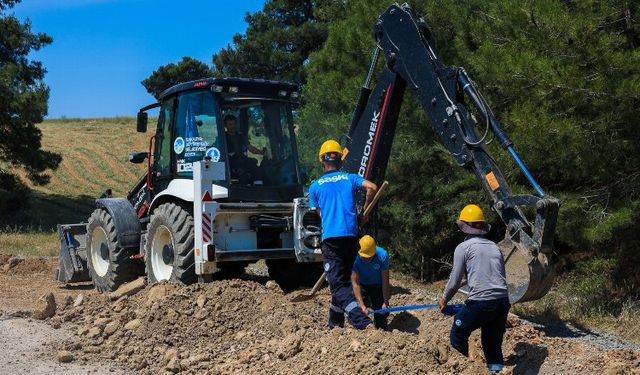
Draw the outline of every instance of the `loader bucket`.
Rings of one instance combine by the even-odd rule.
[[[91,280],[88,271],[86,259],[86,223],[78,224],[62,224],[57,226],[60,242],[59,265],[56,277],[57,282],[62,283],[87,281]]]

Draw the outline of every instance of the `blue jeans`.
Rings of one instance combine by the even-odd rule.
[[[372,323],[371,319],[360,309],[354,295],[351,283],[351,274],[353,265],[358,247],[358,241],[357,237],[335,237],[325,239],[321,244],[323,259],[323,264],[331,293],[331,303],[329,311],[329,320],[328,324],[330,328],[336,327],[344,327],[344,315],[346,314],[351,325],[358,329],[363,329],[368,325]]]
[[[384,302],[384,299],[381,285],[364,285],[360,284],[365,304],[375,310],[381,309]],[[387,317],[390,315],[387,313],[385,314],[374,314],[374,323],[375,327],[379,329],[388,330]]]
[[[504,361],[501,347],[508,313],[510,308],[510,304],[508,298],[501,299],[483,301],[467,300],[464,307],[455,315],[453,325],[450,334],[451,345],[463,355],[468,356],[468,341],[469,337],[473,331],[479,328],[481,329],[481,339],[483,351],[488,365],[494,364],[503,365]]]

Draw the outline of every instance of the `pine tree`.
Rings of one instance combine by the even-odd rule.
[[[326,19],[340,13],[340,4],[332,1],[314,0],[296,1],[292,0],[270,0],[265,3],[263,10],[246,16],[248,27],[246,33],[234,35],[233,46],[229,45],[214,55],[212,59],[215,66],[215,75],[229,77],[231,76],[281,80],[303,83],[306,79],[304,66],[310,53],[318,49],[326,38]]]
[[[177,84],[203,78],[211,77],[213,73],[209,66],[195,59],[188,57],[184,57],[181,61],[176,64],[172,63],[160,67],[147,78],[141,82],[148,92],[157,99],[163,91]]]
[[[44,33],[32,33],[30,20],[23,23],[12,15],[7,14],[6,10],[11,9],[19,0],[0,0],[0,183],[0,211],[10,210],[19,207],[24,201],[26,189],[20,180],[10,171],[14,168],[19,167],[25,170],[29,179],[38,184],[48,183],[47,169],[56,169],[62,159],[59,155],[41,149],[41,132],[36,125],[41,122],[47,113],[49,90],[43,81],[46,71],[40,62],[29,59],[29,53],[38,50],[52,42],[52,38]]]

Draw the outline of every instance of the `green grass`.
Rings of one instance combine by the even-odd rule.
[[[53,231],[29,230],[18,230],[6,228],[0,232],[0,252],[2,253],[23,256],[53,256],[58,255],[59,249],[59,245],[57,233]]]
[[[43,149],[59,153],[64,158],[58,169],[49,173],[51,178],[49,184],[42,186],[31,184],[22,170],[15,171],[32,190],[28,204],[17,212],[0,216],[0,252],[26,256],[35,255],[49,256],[58,254],[57,224],[84,222],[95,208],[94,201],[106,188],[111,188],[115,196],[124,196],[139,176],[145,173],[145,164],[134,165],[128,162],[127,156],[130,151],[147,151],[149,138],[153,133],[141,134],[135,131],[135,119],[123,117],[95,119],[65,119],[47,120],[38,126],[42,132],[42,143]]]

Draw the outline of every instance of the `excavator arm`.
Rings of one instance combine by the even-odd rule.
[[[418,16],[407,4],[396,5],[389,7],[375,23],[374,32],[377,44],[366,81],[361,90],[349,132],[344,143],[347,151],[342,170],[360,175],[379,184],[383,181],[404,93],[407,88],[414,93],[430,120],[432,126],[440,141],[453,157],[457,164],[473,172],[489,198],[493,209],[506,224],[506,236],[499,244],[505,260],[511,303],[539,299],[547,293],[553,283],[554,273],[550,259],[559,205],[559,200],[545,194],[516,152],[513,144],[503,130],[486,102],[464,70],[458,67],[446,66],[438,56],[429,26],[423,17]],[[513,195],[498,166],[485,147],[485,141],[490,130],[500,145],[513,157],[535,190],[537,195]],[[387,60],[374,87],[370,88],[373,72],[380,54]],[[525,206],[535,209],[535,218],[532,223],[525,215]],[[475,108],[481,119],[477,122],[469,107]]]

